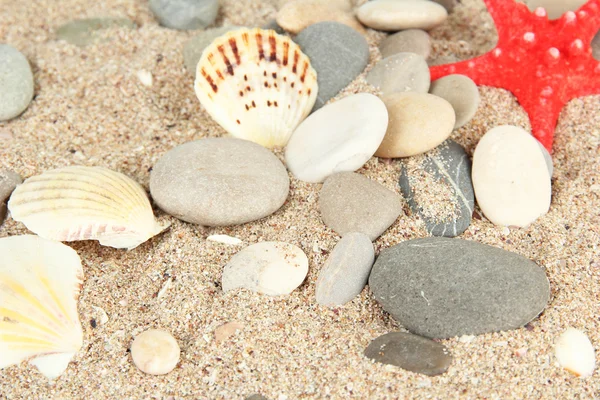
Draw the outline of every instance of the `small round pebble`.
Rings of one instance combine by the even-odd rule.
[[[154,13],[160,24],[168,28],[184,30],[202,29],[212,24],[215,20],[217,16],[219,5],[219,0],[149,0],[150,9]]]
[[[17,186],[23,182],[21,176],[13,171],[7,170],[0,170],[0,203],[5,202]]]
[[[92,18],[73,20],[59,27],[56,32],[57,39],[66,41],[69,43],[79,46],[84,46],[98,41],[100,37],[97,31],[115,27],[123,27],[131,29],[135,28],[135,23],[127,18]]]
[[[317,279],[315,291],[317,303],[327,306],[343,305],[355,298],[364,289],[374,262],[374,250],[370,238],[363,233],[353,232],[343,236],[334,248],[321,270]]]
[[[386,135],[375,155],[379,157],[390,158],[407,157],[423,153],[436,147],[449,137],[452,132],[455,122],[455,113],[450,103],[439,97],[427,93],[409,92],[395,93],[382,97],[388,110],[389,122]]]
[[[206,138],[180,145],[164,154],[154,166],[150,176],[150,190],[153,198],[160,208],[169,214],[185,221],[210,226],[224,226],[241,224],[259,219],[270,215],[279,209],[286,200],[289,190],[289,178],[285,167],[274,154],[262,146],[249,141],[232,138]]]
[[[381,91],[383,95],[394,93],[411,91],[427,93],[430,87],[430,74],[428,65],[423,57],[414,53],[398,53],[382,60],[377,63],[366,76],[367,82]]]
[[[385,104],[376,96],[366,93],[359,93],[344,98],[327,105],[312,114],[299,125],[293,134],[286,148],[285,158],[288,168],[293,175],[302,181],[315,183],[321,182],[333,173],[345,171],[354,171],[362,167],[372,156],[379,146],[386,132],[388,116]]]
[[[446,100],[451,104],[454,109],[456,116],[455,129],[463,126],[473,118],[477,111],[480,101],[479,91],[477,85],[468,77],[464,75],[455,74],[448,75],[435,81],[431,84],[430,93]]]
[[[555,345],[555,354],[558,361],[562,367],[575,375],[583,378],[591,376],[595,369],[595,351],[593,346],[588,337],[581,331],[574,328],[569,328],[560,335]]]
[[[309,26],[319,22],[330,21],[338,22],[346,25],[362,33],[366,30],[355,17],[349,0],[294,0],[284,4],[277,14],[276,20],[279,26],[291,33],[296,34]]]
[[[154,375],[162,375],[167,374],[175,368],[180,358],[180,348],[175,338],[169,333],[165,331],[156,329],[150,329],[135,337],[131,347],[131,353],[134,363],[139,370],[147,374]]]
[[[399,53],[414,53],[419,55],[425,59],[429,57],[431,50],[431,41],[429,35],[426,31],[418,29],[408,29],[391,35],[384,39],[379,46],[383,59]]]
[[[449,13],[459,4],[460,0],[431,0],[443,6],[448,12]]]
[[[526,3],[530,10],[533,11],[540,7],[545,9],[549,19],[557,19],[561,17],[565,12],[570,11],[575,11],[582,6],[588,1],[586,0],[527,0]]]
[[[9,120],[21,114],[29,105],[33,97],[34,91],[34,84],[32,71],[29,63],[26,57],[20,52],[12,46],[4,44],[0,44],[0,121]]]
[[[544,154],[540,148],[539,143],[532,135],[520,127],[505,125],[491,129],[480,140],[473,155],[472,178],[477,202],[485,216],[495,225],[524,227],[529,225],[542,215],[548,212],[551,201],[551,178]]]
[[[365,25],[374,29],[386,31],[396,31],[414,28],[426,30],[431,29],[445,21],[448,15],[446,9],[442,6],[436,3],[430,1],[416,0],[379,0],[367,2],[357,9],[357,18]]]
[[[231,31],[241,28],[237,26],[228,26],[226,27],[222,27],[204,30],[202,32],[186,41],[183,48],[183,57],[185,66],[188,71],[195,76],[198,62],[205,48],[209,46],[216,38],[225,34],[230,31]]]

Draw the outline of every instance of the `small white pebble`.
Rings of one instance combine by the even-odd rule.
[[[503,227],[502,229],[502,233],[504,236],[508,236],[510,233],[510,229],[507,227]]]
[[[242,243],[244,243],[240,239],[226,235],[222,235],[218,234],[216,235],[211,235],[207,237],[207,240],[210,241],[227,244],[234,245],[238,245]]]
[[[104,309],[100,308],[102,307],[93,306],[92,307],[97,314],[99,316],[98,321],[101,325],[107,323],[109,320],[108,316]]]
[[[524,347],[517,349],[514,354],[516,355],[515,356],[522,358],[523,357],[527,354],[528,350],[527,348]]]
[[[593,346],[587,336],[582,332],[573,328],[568,328],[558,339],[555,346],[555,354],[560,365],[565,369],[577,376],[583,377],[587,377],[592,375],[595,368],[595,354]]]
[[[153,84],[153,76],[151,72],[144,70],[140,70],[138,71],[137,72],[137,76],[140,81],[143,85],[147,87],[151,87]]]
[[[507,341],[497,341],[493,342],[493,345],[499,347],[505,347],[509,344],[508,343]]]
[[[154,329],[150,329],[136,336],[131,346],[131,353],[134,363],[138,369],[145,373],[153,375],[162,375],[171,372],[175,367],[179,361],[180,355],[180,349],[178,344],[174,337],[169,333],[161,330]]]
[[[460,337],[459,340],[460,343],[471,343],[475,338],[475,336],[473,335],[464,335]]]

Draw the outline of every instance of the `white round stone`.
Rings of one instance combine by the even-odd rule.
[[[357,9],[357,16],[360,21],[370,28],[387,31],[396,31],[413,28],[428,30],[444,22],[448,15],[446,9],[442,6],[434,2],[421,0],[377,0],[368,2]]]
[[[545,157],[536,139],[523,129],[515,126],[504,125],[492,129],[482,137],[475,150],[473,158],[472,175],[476,199],[481,209],[487,218],[496,225],[525,227],[534,221],[540,216],[548,212],[551,200],[551,178]]]
[[[284,242],[262,242],[247,247],[235,254],[225,266],[222,277],[222,287],[224,292],[240,288],[244,288],[256,292],[273,296],[289,294],[303,282],[308,272],[308,260],[306,254],[298,247]]]
[[[180,349],[178,344],[174,337],[169,333],[165,331],[154,329],[150,329],[135,337],[130,349],[134,364],[143,372],[152,375],[163,375],[172,371],[180,360]]]
[[[576,375],[582,377],[587,377],[592,375],[595,368],[595,353],[594,348],[589,339],[583,332],[573,328],[568,328],[558,339],[555,346],[555,354],[559,363],[563,368]]]
[[[450,103],[439,97],[427,93],[410,92],[394,93],[382,97],[389,114],[389,123],[386,134],[375,155],[379,157],[389,158],[408,157],[426,152],[436,147],[449,137],[455,124],[455,113]]]
[[[381,90],[382,94],[386,95],[391,93],[411,91],[427,93],[430,87],[430,74],[428,65],[424,58],[417,54],[404,52],[393,55],[378,62],[374,67],[367,75],[366,79],[369,84]]]
[[[337,172],[355,171],[363,166],[372,156],[379,146],[385,134],[388,123],[388,113],[384,103],[376,96],[366,93],[359,93],[345,98],[325,106],[312,114],[300,124],[292,136],[286,148],[285,158],[288,168],[294,176],[303,181],[316,183],[324,181],[327,177]]]

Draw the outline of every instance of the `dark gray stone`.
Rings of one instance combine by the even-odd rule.
[[[405,162],[402,168],[399,183],[402,193],[414,213],[418,214],[425,224],[428,232],[435,236],[455,237],[463,233],[470,225],[475,202],[474,191],[471,176],[471,162],[463,147],[451,140],[447,140],[434,150]],[[411,179],[420,179],[415,176],[411,176],[411,172],[406,163],[420,162],[421,169],[435,178],[433,184],[446,185],[450,187],[453,193],[453,203],[456,207],[453,214],[457,217],[449,220],[437,220],[423,212],[424,204],[419,204],[416,190],[410,183]]]
[[[202,29],[214,23],[218,13],[219,4],[219,0],[149,0],[149,5],[151,10],[155,15],[160,24],[168,28],[184,30]]]
[[[9,120],[21,114],[29,105],[33,97],[34,91],[34,86],[32,70],[27,59],[23,54],[13,47],[5,44],[0,44],[0,121]]]
[[[196,67],[204,49],[210,45],[216,38],[225,34],[230,31],[241,28],[237,26],[229,26],[227,27],[220,27],[206,30],[191,38],[184,44],[183,51],[183,55],[185,67],[192,75],[196,76]]]
[[[374,339],[369,345],[364,352],[365,356],[378,362],[397,366],[406,370],[431,376],[439,375],[447,371],[452,362],[452,357],[444,346],[432,340],[408,333],[396,332],[392,332]]]
[[[365,38],[360,33],[344,24],[329,21],[311,25],[299,33],[294,39],[311,61],[311,65],[316,70],[319,89],[315,105],[313,110],[318,109],[352,82],[367,66],[369,59],[369,46]]]
[[[136,27],[134,22],[126,18],[94,18],[74,20],[67,23],[59,27],[56,32],[57,39],[66,41],[69,43],[79,46],[84,46],[98,41],[100,37],[98,32],[105,29],[116,27],[123,27],[133,29]]]
[[[396,321],[415,334],[431,338],[445,338],[516,329],[524,326],[541,313],[549,302],[550,286],[544,270],[533,262],[517,254],[472,241],[444,238],[425,238],[406,241],[381,252],[369,276],[369,284],[375,298]]]

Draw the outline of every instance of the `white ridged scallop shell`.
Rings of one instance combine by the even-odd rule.
[[[210,46],[205,49],[198,63],[195,85],[196,94],[201,103],[214,120],[235,137],[252,141],[269,148],[286,145],[291,135],[297,126],[312,110],[318,92],[317,77],[309,59],[290,38],[280,35],[271,30],[253,29],[238,29],[215,39]]]
[[[132,249],[164,230],[169,225],[161,225],[156,221],[148,198],[143,188],[129,177],[102,167],[84,167],[74,166],[52,170],[28,179],[14,191],[8,204],[13,219],[24,223],[29,230],[45,238],[60,241],[99,240],[100,244],[117,248]]]
[[[31,235],[23,235],[4,238],[0,239],[0,325],[0,369],[28,360],[34,365],[49,379],[57,378],[67,367],[70,361],[82,345],[83,335],[77,308],[77,301],[83,280],[83,273],[80,258],[74,250],[64,244]]]

